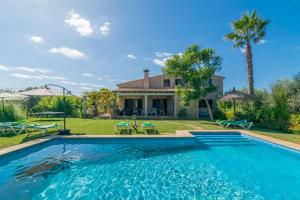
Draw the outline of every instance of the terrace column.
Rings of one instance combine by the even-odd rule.
[[[173,109],[174,113],[173,113],[175,118],[176,116],[177,118],[177,114],[179,110],[178,111],[179,107],[178,109],[179,102],[179,98],[177,94],[174,94],[173,98],[173,102],[174,110]]]
[[[144,115],[147,116],[148,112],[148,95],[145,95],[144,98]]]

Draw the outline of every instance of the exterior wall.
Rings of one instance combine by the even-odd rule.
[[[153,101],[153,99],[167,99],[167,113],[165,113],[169,116],[174,116],[174,96],[172,95],[165,95],[167,96],[161,95],[156,96],[154,95],[147,95],[148,101],[146,107],[147,105],[147,109],[148,113],[150,113],[152,109]],[[144,111],[146,110],[145,107],[145,95],[131,95],[125,96],[127,95],[121,96],[119,94],[119,109],[122,110],[125,108],[125,99],[143,99],[142,104]]]
[[[151,77],[150,80],[150,88],[162,88],[160,89],[167,88],[175,88],[175,78],[172,78],[171,76],[171,78],[164,75],[160,75],[160,76]],[[169,79],[170,81],[170,87],[164,87],[163,83],[165,79]]]
[[[127,82],[120,84],[116,85],[120,88],[144,88],[144,79],[140,79],[138,80]]]
[[[190,102],[188,107],[186,107],[187,114],[187,117],[192,118],[198,118],[199,114],[199,100],[193,100],[191,101]],[[174,117],[178,117],[178,113],[180,110],[186,108],[180,104],[180,97],[177,95],[176,95],[174,104],[175,104],[174,108],[175,114],[174,112]]]
[[[120,88],[145,88],[145,83],[144,79],[148,79],[147,80],[146,86],[148,86],[148,80],[149,82],[149,89],[162,89],[167,88],[163,86],[164,79],[170,79],[170,87],[167,87],[168,88],[175,88],[175,77],[168,77],[164,75],[160,75],[147,78],[150,75],[145,73],[146,78],[127,82],[117,85]],[[174,96],[170,96],[156,95],[158,96],[152,95],[148,95],[148,100],[147,111],[151,113],[152,105],[152,100],[157,99],[168,98],[168,115],[170,115],[172,110],[172,116],[177,117],[178,112],[183,108],[180,104],[179,98],[177,94],[174,94]],[[223,77],[214,75],[212,78],[213,85],[215,85],[217,89],[216,91],[207,95],[207,98],[213,100],[213,111],[215,110],[216,106],[217,99],[223,95]],[[200,99],[191,101],[189,106],[187,109],[188,117],[195,118],[199,117],[199,103]],[[130,99],[143,99],[143,108],[145,105],[145,96],[142,92],[140,96],[120,96],[119,108],[123,110],[124,106],[125,98]],[[201,111],[205,110],[208,114],[207,108],[201,108]]]
[[[119,96],[119,109],[122,110],[125,108],[125,99],[142,99],[143,101],[143,107],[144,105],[144,96],[140,96],[136,95],[138,96]]]

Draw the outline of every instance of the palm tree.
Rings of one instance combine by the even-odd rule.
[[[232,32],[226,35],[225,38],[232,41],[234,44],[234,48],[240,47],[245,48],[246,60],[246,64],[248,76],[247,78],[248,80],[248,94],[250,95],[254,95],[254,87],[253,68],[252,53],[251,44],[253,43],[255,44],[260,43],[266,34],[266,26],[269,22],[269,20],[265,20],[258,16],[255,10],[251,13],[247,12],[243,14],[241,18],[237,20],[232,22]]]

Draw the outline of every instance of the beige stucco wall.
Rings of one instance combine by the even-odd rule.
[[[168,112],[167,115],[169,115],[173,116],[174,114],[174,103],[173,98],[175,97],[171,95],[165,96],[146,95],[148,96],[147,111],[150,112],[151,112],[152,108],[152,103],[153,99],[167,99],[167,108]],[[119,96],[119,109],[122,110],[125,108],[125,99],[142,99],[143,108],[145,109],[145,96],[143,95],[135,95],[137,96],[130,95],[126,96],[126,95],[124,96]]]
[[[216,91],[207,95],[207,98],[213,100],[213,109],[215,109],[217,100],[218,99],[223,95],[223,80],[224,78],[220,76],[213,76],[212,78],[213,84],[217,87]],[[167,77],[164,75],[157,75],[159,76],[150,77],[149,82],[149,87],[157,89],[164,88],[163,83],[164,79],[170,79],[170,87],[168,88],[175,88],[175,81],[176,79],[172,77],[171,78]],[[182,107],[179,102],[179,98],[177,94],[175,94],[174,97],[174,102],[168,99],[168,111],[172,109],[172,114],[176,117],[179,110],[183,108]],[[199,104],[200,98],[199,100],[195,100],[191,101],[189,107],[187,108],[188,116],[189,117],[194,118],[198,117],[199,111]],[[140,79],[136,80],[127,82],[117,85],[120,88],[144,88],[144,79]],[[151,95],[149,96],[148,97],[148,103],[147,107],[148,112],[150,112],[152,108],[152,99],[155,98],[157,99],[162,98],[166,98],[166,97]],[[130,99],[135,99],[142,98],[143,100],[143,107],[144,105],[144,94],[141,94],[141,96],[128,96],[125,98]],[[119,107],[120,109],[124,108],[124,96],[120,97]],[[167,97],[169,98],[173,98],[173,96],[171,97]]]
[[[163,84],[164,79],[170,79],[170,87],[167,88],[174,88],[175,88],[175,80],[177,80],[173,77],[168,77],[164,75],[157,75],[159,76],[150,77],[150,88],[156,88],[154,89],[165,88],[167,87],[164,87]],[[144,79],[140,79],[136,80],[123,83],[117,85],[119,89],[120,88],[144,88]],[[213,76],[212,79],[213,83],[217,88],[217,93],[220,94],[218,95],[223,94],[223,78],[219,76]]]

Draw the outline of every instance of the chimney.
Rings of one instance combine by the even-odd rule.
[[[149,88],[150,84],[149,75],[149,70],[148,69],[144,69],[144,88]]]

